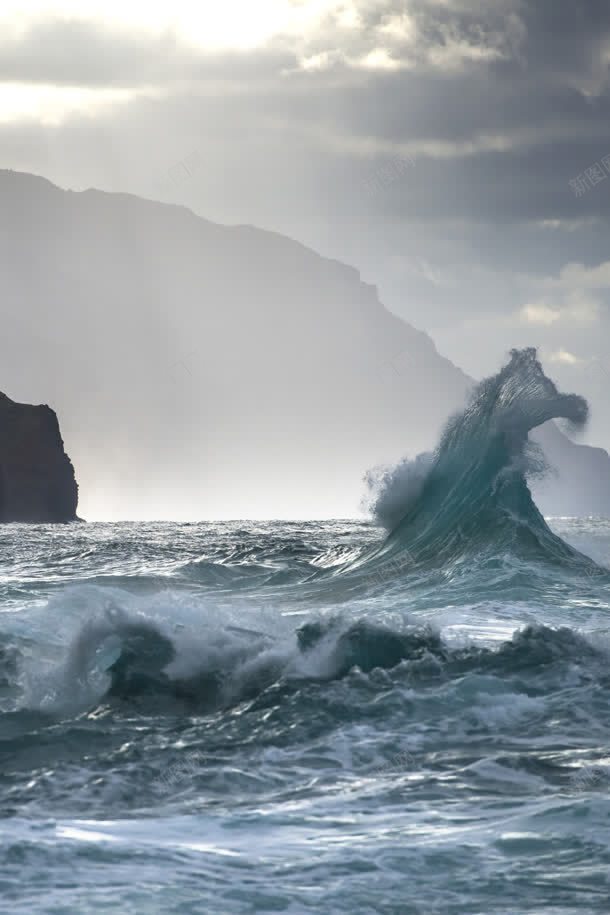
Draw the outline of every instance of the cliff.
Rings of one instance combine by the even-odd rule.
[[[359,510],[366,470],[433,448],[448,414],[461,408],[473,381],[437,351],[431,339],[383,307],[375,287],[362,281],[357,269],[320,255],[294,240],[256,227],[215,225],[184,208],[117,193],[64,191],[41,177],[0,170],[0,272],[3,282],[3,320],[0,348],[3,381],[32,401],[42,389],[49,400],[62,403],[62,424],[77,466],[85,515],[107,519],[182,519],[254,517],[347,517]],[[610,514],[610,461],[605,453],[574,445],[559,432],[544,444],[559,473],[544,484],[541,499],[545,513],[564,513],[568,500],[574,514]]]
[[[63,522],[76,520],[78,493],[73,466],[65,452],[56,415],[48,406],[33,406],[16,403],[0,392],[0,522],[35,522],[40,523]]]

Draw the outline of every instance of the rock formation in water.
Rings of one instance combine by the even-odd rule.
[[[72,464],[65,451],[56,414],[47,405],[35,406],[16,403],[0,392],[0,522],[30,522],[43,523],[64,522],[77,520],[78,489]]]

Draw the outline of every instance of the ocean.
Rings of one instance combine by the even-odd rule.
[[[0,526],[0,910],[12,913],[367,913],[440,915],[610,912],[610,615],[610,522],[602,519],[543,519],[526,485],[533,466],[527,431],[554,416],[578,424],[587,412],[580,397],[559,395],[526,350],[479,388],[469,409],[449,423],[423,477],[402,497],[401,520],[389,533],[370,521],[142,523]]]

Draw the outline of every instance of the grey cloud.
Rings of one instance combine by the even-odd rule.
[[[176,92],[193,83],[220,80],[224,83],[241,82],[246,86],[249,80],[265,81],[294,65],[294,56],[279,49],[267,49],[259,53],[232,51],[214,52],[187,46],[170,30],[158,36],[83,20],[44,19],[33,23],[23,34],[16,36],[7,31],[0,38],[0,81],[35,83],[95,88],[153,86]]]

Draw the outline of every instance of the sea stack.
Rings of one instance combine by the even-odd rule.
[[[56,413],[46,405],[35,406],[16,403],[0,391],[0,522],[58,523],[77,520],[78,489],[73,466],[65,451]]]

